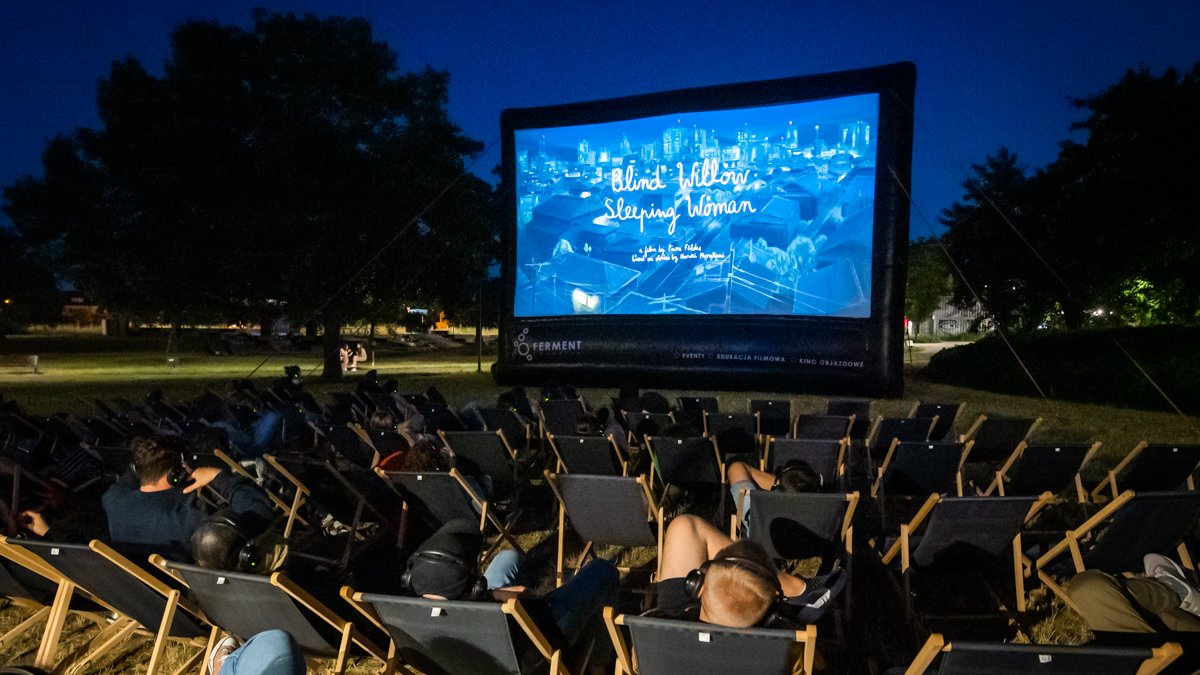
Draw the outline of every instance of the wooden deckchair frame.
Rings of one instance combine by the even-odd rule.
[[[1115,466],[1107,472],[1106,476],[1091,492],[1092,501],[1096,501],[1107,486],[1109,488],[1111,498],[1115,498],[1120,493],[1117,478],[1145,449],[1151,445],[1148,441],[1142,440]],[[1194,478],[1189,474],[1186,478],[1186,485],[1188,490],[1195,490]]]
[[[840,445],[836,461],[836,467],[835,478],[840,479],[845,477],[846,459],[850,443],[849,437],[845,436],[840,439],[829,439],[826,441],[815,439],[781,439],[785,440],[820,442],[836,442]],[[763,471],[768,471],[767,467],[770,461],[770,453],[774,448],[775,444],[778,439],[774,436],[768,436],[759,462],[759,469]]]
[[[871,487],[871,498],[877,497],[887,471],[897,447],[903,443],[894,438],[883,461],[877,469],[877,476]],[[973,441],[963,442],[963,448],[956,472],[956,496],[963,496],[963,488],[962,469],[968,458],[973,445]],[[951,443],[927,442],[924,445],[938,445]]]
[[[603,611],[603,617],[617,657],[615,671],[616,675],[635,675],[638,671],[637,656],[619,628],[625,626],[625,614],[617,615],[613,607],[607,605]],[[814,672],[817,638],[817,626],[807,624],[804,629],[795,631],[795,642],[803,646],[803,652],[790,667],[791,675],[810,674]],[[692,624],[701,626],[704,624]]]

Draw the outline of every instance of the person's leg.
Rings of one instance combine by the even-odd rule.
[[[539,598],[522,601],[539,627],[551,641],[560,640],[573,644],[589,622],[601,616],[603,607],[615,596],[619,586],[619,572],[613,563],[602,559],[595,559],[577,572],[567,583]]]
[[[296,643],[289,634],[281,630],[271,630],[254,635],[239,648],[225,658],[217,675],[304,675],[306,668],[304,657]]]
[[[1155,630],[1142,616],[1122,589],[1119,581],[1111,575],[1097,570],[1085,570],[1074,577],[1068,584],[1069,597],[1077,607],[1090,628],[1095,631],[1151,633]],[[1178,606],[1178,596],[1164,585],[1151,579],[1131,579],[1127,582],[1151,581],[1162,587],[1158,590],[1147,584],[1129,584],[1130,594],[1150,612],[1149,608],[1143,601],[1157,607],[1164,605],[1167,593],[1175,597],[1175,605]]]
[[[484,573],[489,591],[516,585],[522,581],[521,567],[525,559],[523,555],[514,549],[505,549],[496,554],[489,564]]]
[[[252,430],[252,451],[255,456],[277,451],[279,444],[279,435],[283,419],[279,413],[274,411],[265,411],[253,425]]]

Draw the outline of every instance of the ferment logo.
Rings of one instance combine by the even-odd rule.
[[[580,352],[582,347],[582,340],[535,340],[530,335],[530,329],[527,327],[522,329],[512,342],[514,356],[523,358],[527,361],[533,361],[536,354],[551,354],[575,352]]]

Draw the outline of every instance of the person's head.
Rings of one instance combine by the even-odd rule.
[[[789,462],[778,471],[775,490],[780,492],[801,493],[812,493],[821,491],[823,484],[822,476],[817,472],[806,462],[802,460],[794,460]]]
[[[382,409],[378,409],[371,414],[368,424],[371,429],[382,430],[395,430],[397,423],[395,417],[391,412]]]
[[[448,405],[447,401],[445,397],[436,386],[430,385],[425,392],[425,396],[427,404],[434,406],[444,407]]]
[[[671,412],[671,407],[669,401],[660,393],[653,391],[646,391],[638,398],[638,406],[640,410],[645,412],[663,414]]]
[[[184,445],[175,438],[155,434],[155,435],[134,438],[131,443],[132,459],[135,471],[142,486],[154,485],[174,472],[182,471]]]
[[[464,519],[450,520],[442,526],[421,545],[408,561],[400,584],[415,596],[433,597],[447,600],[474,599],[486,592],[486,582],[478,572],[476,562],[482,550],[484,540],[476,522]]]
[[[289,365],[284,368],[285,379],[292,385],[300,386],[302,373],[300,366],[296,365]]]
[[[557,383],[553,381],[547,381],[542,385],[541,392],[542,400],[545,401],[558,400],[563,398],[563,394],[561,389]]]
[[[737,628],[755,626],[764,618],[781,593],[774,566],[765,550],[760,545],[748,540],[741,540],[719,551],[703,568],[703,582],[698,591],[701,621]]]
[[[192,454],[212,453],[215,449],[227,454],[230,450],[228,435],[225,430],[217,427],[199,426],[188,434],[186,441],[188,449]]]
[[[414,444],[404,456],[401,465],[401,470],[409,472],[427,472],[439,470],[439,462],[441,454],[435,444],[427,440],[421,440]]]
[[[193,558],[198,566],[211,569],[252,572],[265,571],[265,558],[253,538],[263,531],[263,524],[250,517],[223,509],[204,518],[193,532],[190,540]]]

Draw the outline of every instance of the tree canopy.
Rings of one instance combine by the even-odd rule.
[[[1144,69],[1130,70],[1116,83],[1097,94],[1072,101],[1087,117],[1072,126],[1087,133],[1085,142],[1065,141],[1052,165],[1030,174],[1004,147],[973,168],[963,198],[942,213],[941,222],[947,227],[944,242],[998,325],[1020,330],[1057,325],[1076,327],[1092,321],[1143,324],[1193,322],[1200,318],[1200,210],[1193,195],[1200,194],[1200,175],[1188,166],[1200,148],[1200,65],[1182,75],[1170,69],[1157,76]],[[961,304],[974,300],[962,280],[955,281],[954,299]]]
[[[111,308],[178,323],[215,318],[250,320],[285,312],[295,320],[318,318],[335,334],[343,320],[366,318],[408,302],[462,302],[468,278],[482,273],[495,249],[494,193],[487,183],[465,171],[465,159],[480,153],[482,144],[466,137],[447,115],[448,74],[430,69],[402,74],[388,44],[375,39],[366,20],[257,12],[249,29],[194,20],[175,29],[162,75],[153,74],[131,56],[116,62],[98,88],[99,129],[81,129],[52,141],[43,156],[44,175],[24,178],[5,189],[5,209],[26,240],[51,253],[60,270]]]

